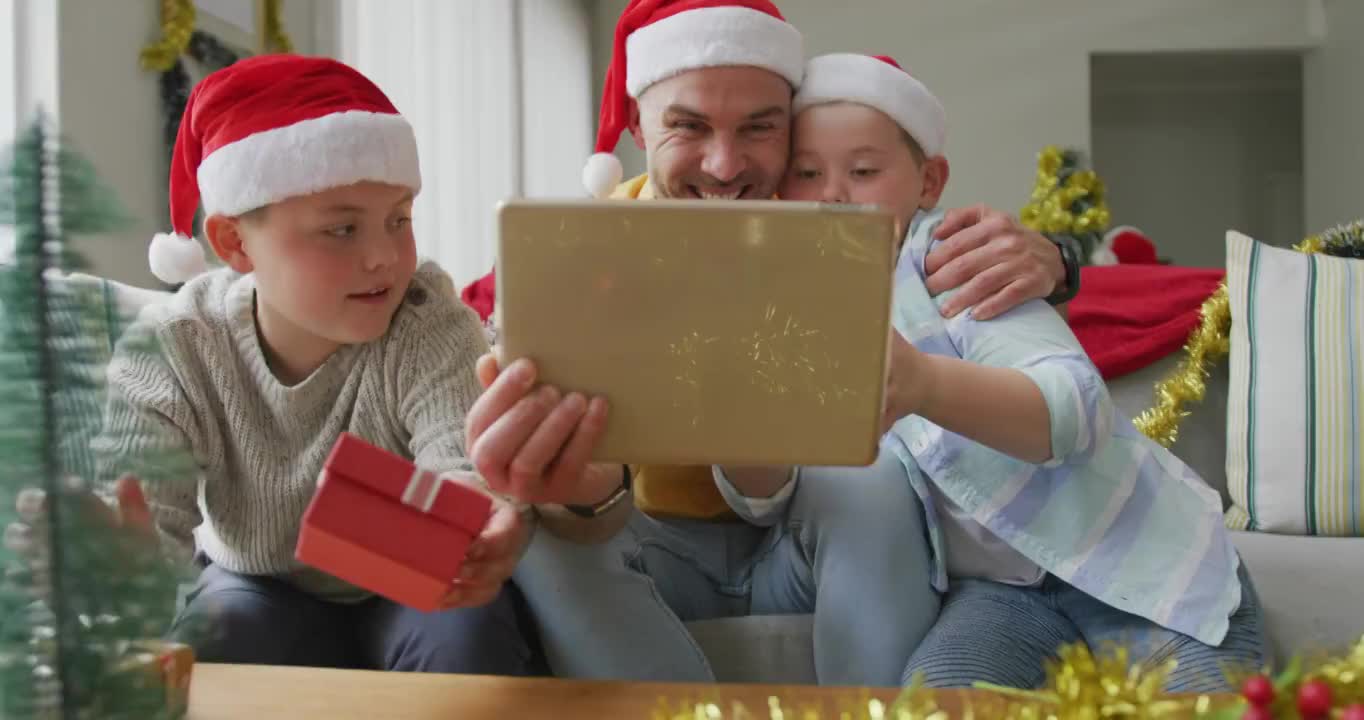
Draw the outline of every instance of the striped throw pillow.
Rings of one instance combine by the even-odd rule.
[[[1228,289],[1232,315],[1227,457],[1228,490],[1233,504],[1226,517],[1228,527],[1285,534],[1359,536],[1364,524],[1364,368],[1364,261],[1311,254],[1266,245],[1234,231],[1227,234]]]

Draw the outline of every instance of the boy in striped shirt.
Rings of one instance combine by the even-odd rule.
[[[933,584],[945,596],[939,620],[907,663],[905,681],[918,674],[932,687],[960,687],[979,681],[1032,688],[1044,681],[1044,663],[1062,643],[1084,641],[1099,651],[1108,641],[1126,645],[1135,662],[1179,661],[1167,687],[1173,691],[1225,691],[1224,665],[1261,666],[1264,632],[1256,595],[1223,524],[1220,498],[1194,472],[1116,413],[1101,378],[1059,315],[1037,300],[989,322],[976,321],[969,312],[946,320],[939,309],[952,293],[930,297],[924,285],[924,261],[943,216],[936,208],[950,171],[943,153],[946,121],[942,106],[926,87],[888,58],[838,53],[813,59],[795,99],[792,161],[780,195],[785,199],[878,204],[893,211],[908,232],[897,267],[885,442],[900,457],[925,508],[936,562]]]

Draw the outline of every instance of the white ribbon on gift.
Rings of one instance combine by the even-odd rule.
[[[439,494],[443,479],[435,473],[418,467],[413,470],[401,499],[402,502],[423,512],[429,512]]]
[[[468,477],[469,473],[445,473],[439,474],[420,468],[415,468],[409,479],[401,498],[402,503],[426,513],[430,511],[444,484],[449,483],[454,484],[460,482],[461,476]]]

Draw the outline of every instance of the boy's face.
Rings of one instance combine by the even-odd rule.
[[[689,71],[651,85],[634,106],[631,131],[640,147],[646,151],[649,177],[660,197],[679,199],[771,199],[786,167],[790,146],[790,112],[792,92],[790,84],[774,72],[754,67],[716,67]]]
[[[876,205],[894,214],[903,233],[917,210],[935,208],[948,178],[948,165],[943,157],[930,158],[920,161],[908,143],[899,125],[884,113],[864,105],[851,103],[832,103],[805,108],[794,123],[792,159],[779,191],[781,199]]]
[[[300,364],[320,363],[340,345],[369,342],[385,334],[394,313],[403,300],[416,267],[416,251],[411,222],[413,195],[409,188],[366,182],[276,202],[255,216],[219,220],[219,232],[209,231],[210,240],[224,261],[240,272],[254,272],[257,290],[257,314],[263,334],[272,351]],[[228,222],[237,242],[221,247],[213,235],[222,233],[222,222]]]

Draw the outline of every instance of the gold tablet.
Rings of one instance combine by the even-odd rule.
[[[814,465],[868,465],[876,458],[886,369],[894,246],[893,217],[870,208],[773,201],[511,201],[500,206],[496,297],[502,363],[527,356],[536,362],[542,381],[568,391],[604,396],[611,404],[608,428],[595,460],[649,464]]]

